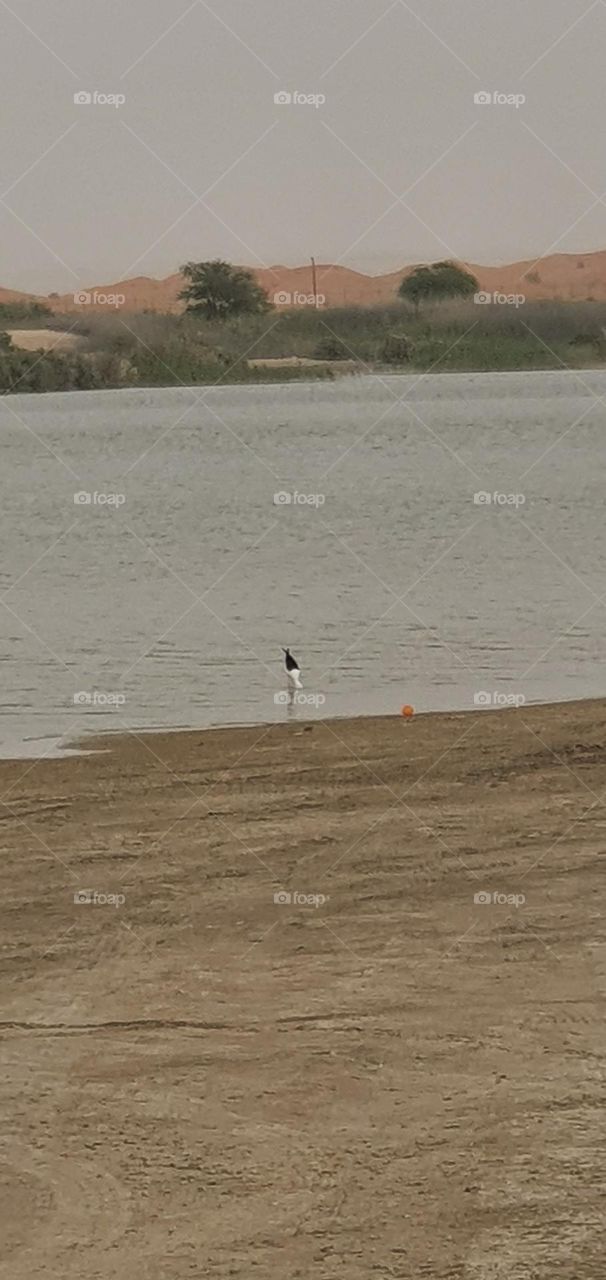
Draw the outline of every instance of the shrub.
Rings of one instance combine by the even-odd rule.
[[[351,353],[344,344],[336,336],[324,336],[319,341],[314,349],[313,358],[320,360],[332,360],[337,361],[351,359]]]
[[[413,351],[413,344],[410,338],[405,333],[388,333],[380,350],[380,354],[379,358],[385,363],[398,365],[407,363],[411,358]]]

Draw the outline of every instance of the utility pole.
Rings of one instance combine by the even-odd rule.
[[[317,310],[318,305],[317,296],[317,286],[316,265],[314,257],[311,257],[312,277],[312,291],[314,298],[314,305]]]

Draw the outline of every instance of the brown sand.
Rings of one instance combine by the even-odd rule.
[[[2,1147],[0,1187],[5,1238],[3,1280],[188,1280],[206,1277],[320,1280],[410,1280],[602,1280],[606,933],[603,912],[606,751],[606,703],[584,703],[500,712],[330,722],[115,739],[104,754],[58,761],[1,763],[3,912]],[[78,889],[126,896],[123,906],[73,903]],[[517,896],[517,904],[473,904],[479,891]],[[294,893],[326,896],[319,906],[294,901]],[[282,889],[292,901],[273,902]]]
[[[20,349],[32,352],[39,351],[66,351],[75,350],[84,340],[79,335],[42,329],[38,330],[26,330],[7,330],[8,335],[12,340],[13,345]]]
[[[333,361],[303,357],[292,356],[288,357],[257,358],[246,361],[250,367],[275,369],[284,368],[328,368],[337,373],[351,373],[360,370],[364,370],[364,366],[360,365],[354,360]]]
[[[480,289],[508,294],[521,293],[530,300],[606,300],[606,250],[591,253],[555,254],[536,261],[532,259],[497,266],[463,263],[478,280]],[[325,297],[327,306],[375,305],[393,302],[402,278],[414,269],[414,264],[403,265],[401,269],[387,274],[370,276],[341,265],[319,263],[317,267],[317,291]],[[94,296],[124,294],[125,302],[120,310],[136,312],[146,309],[161,312],[180,312],[184,305],[178,296],[184,285],[183,277],[177,273],[162,279],[140,277],[109,283],[90,285],[88,289],[92,296],[90,307],[99,311],[115,313],[115,308],[94,301]],[[306,264],[298,267],[278,265],[265,268],[249,268],[272,300],[279,293],[310,295],[314,291],[311,266]],[[83,307],[76,303],[72,293],[47,297],[18,293],[0,288],[0,303],[15,301],[40,301],[57,313],[82,313]]]

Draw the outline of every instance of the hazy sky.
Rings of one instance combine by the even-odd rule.
[[[482,263],[606,247],[606,168],[604,136],[606,5],[599,0],[350,0],[0,0],[1,98],[0,285],[37,291],[64,290],[134,275],[167,275],[186,259],[219,256],[250,265],[303,262],[311,255],[373,272],[395,269],[407,262],[455,256]],[[475,92],[526,95],[523,105],[473,103]],[[74,104],[76,92],[125,95],[125,104]],[[273,103],[279,92],[326,95],[322,105]]]

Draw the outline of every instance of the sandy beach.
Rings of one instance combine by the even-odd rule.
[[[100,754],[57,760],[0,762],[3,900],[2,1147],[0,1189],[5,1240],[2,1278],[59,1277],[63,1280],[183,1280],[187,1277],[298,1278],[430,1277],[441,1280],[595,1280],[603,1274],[604,1031],[605,937],[602,858],[605,844],[606,702],[584,702],[495,712],[340,721],[103,739]]]

